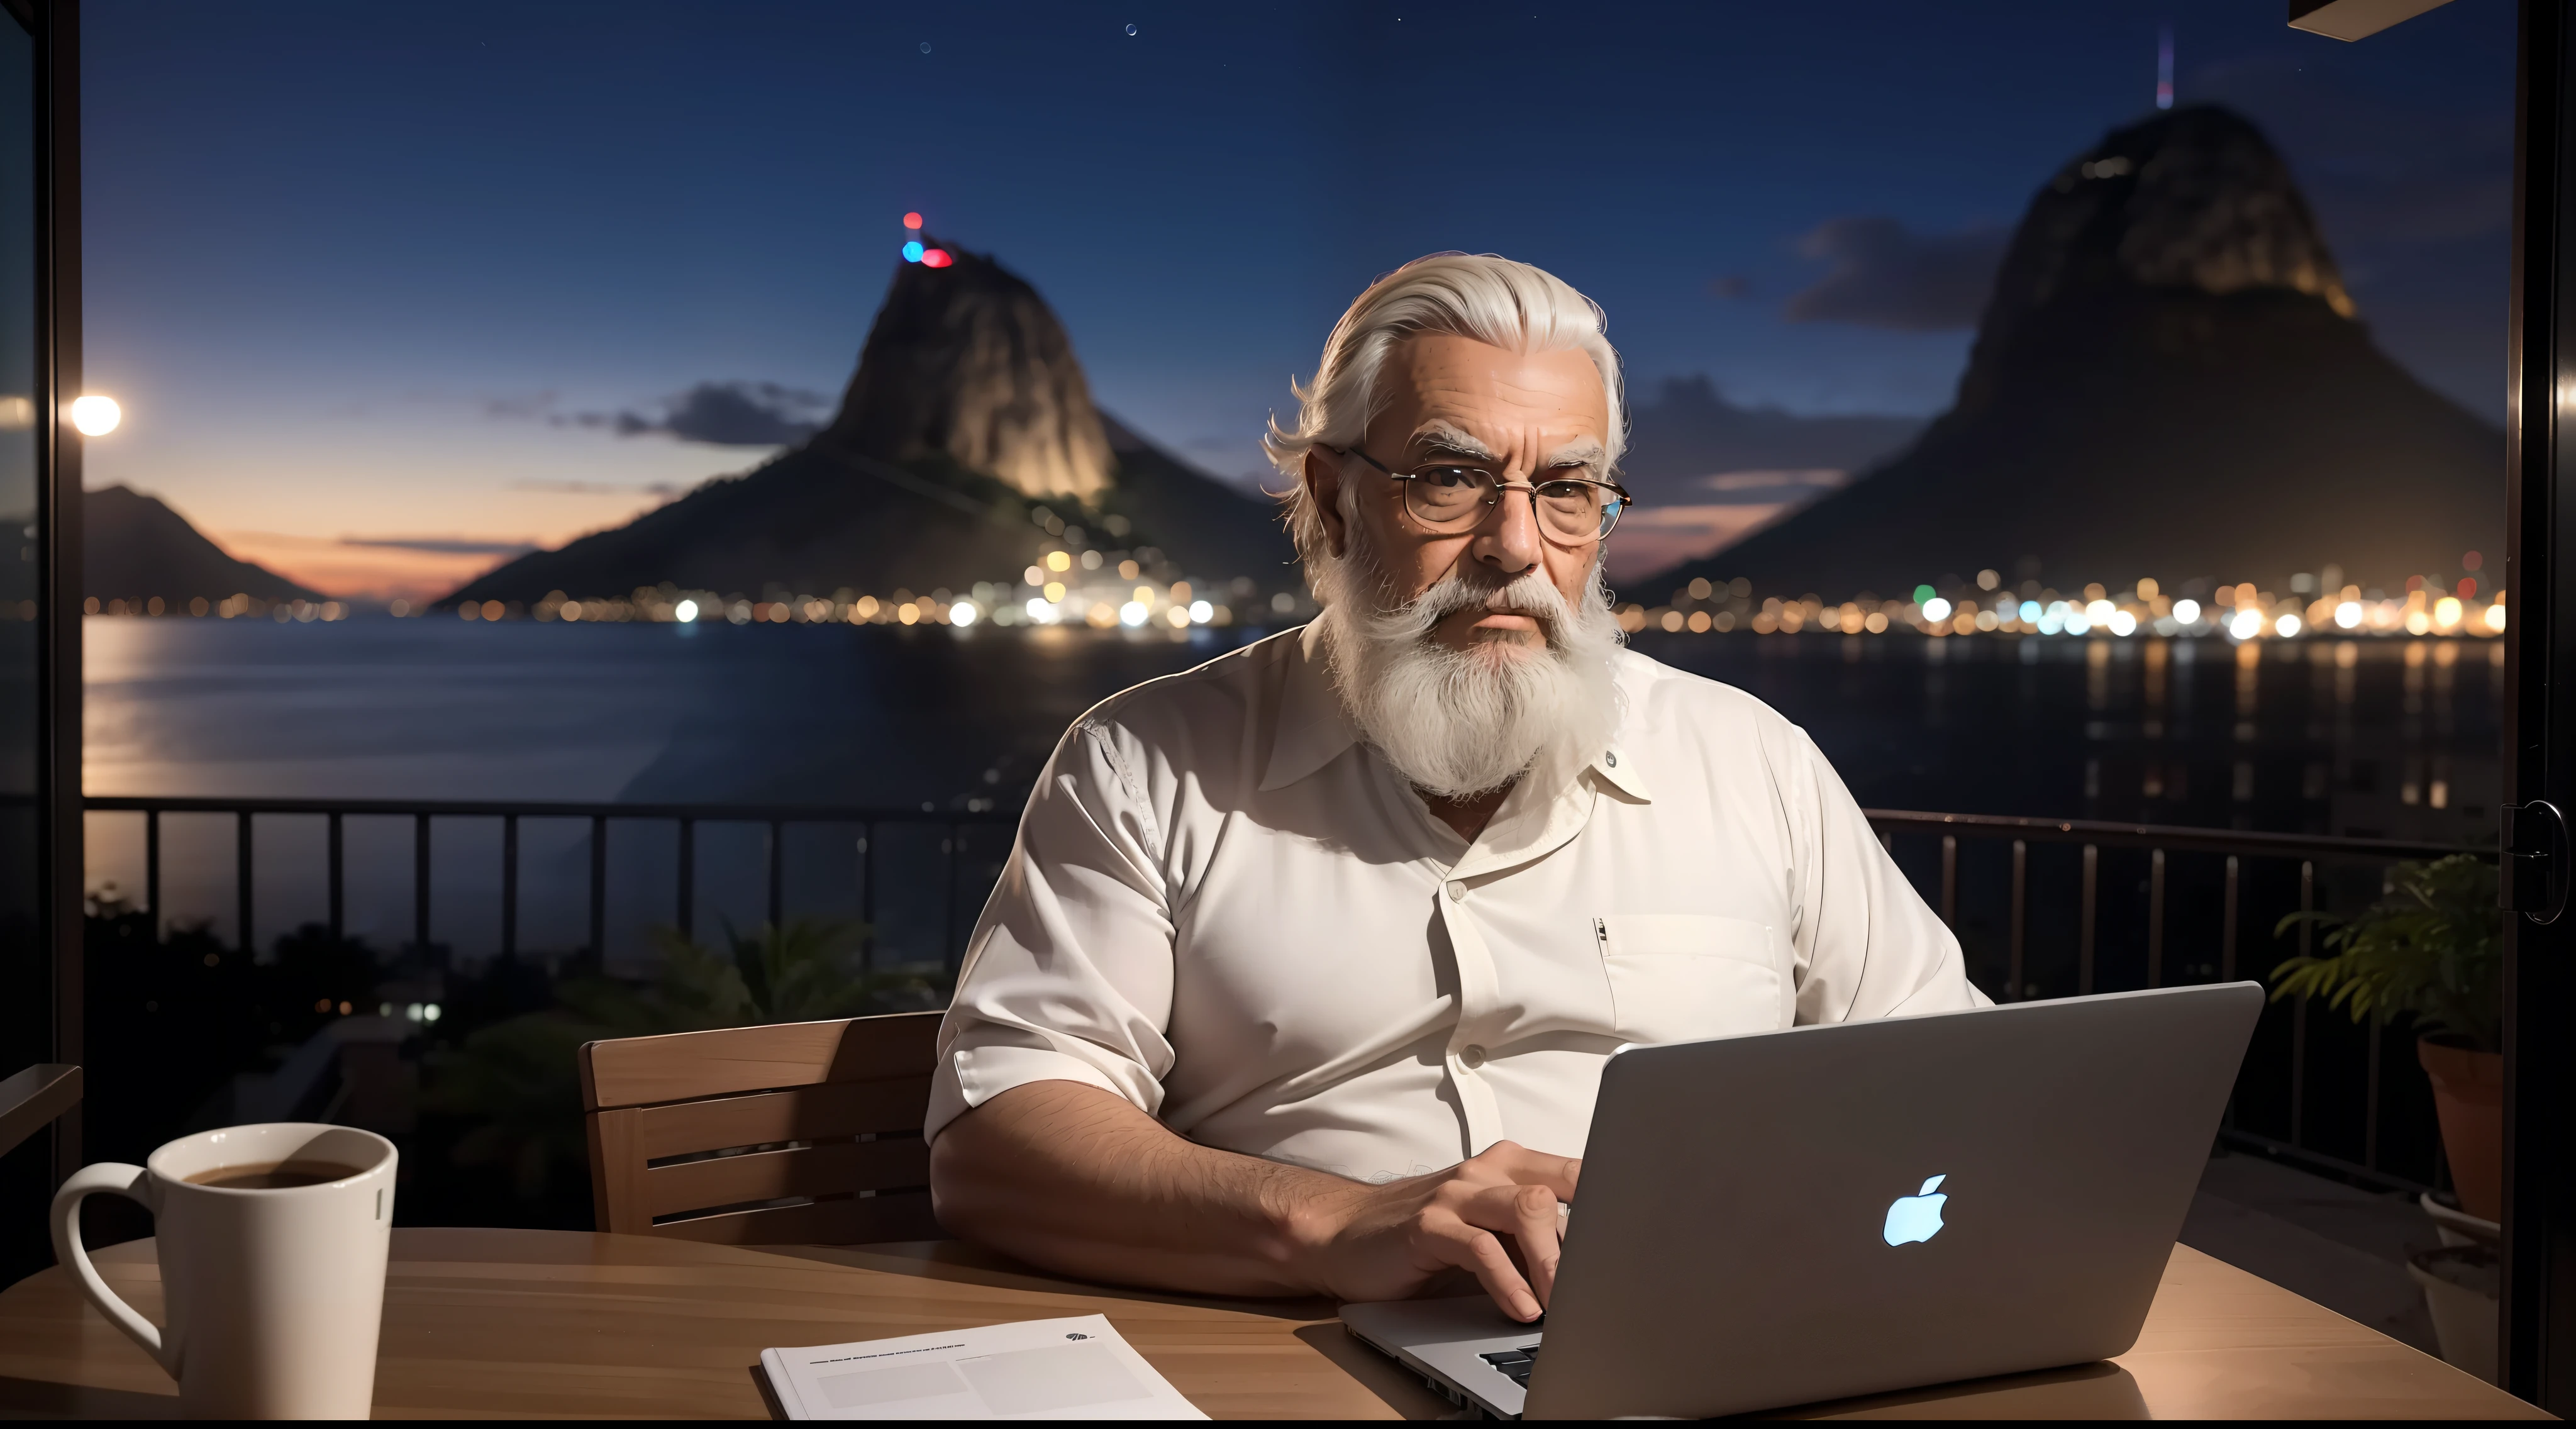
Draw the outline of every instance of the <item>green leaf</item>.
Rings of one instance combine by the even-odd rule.
[[[2302,996],[2319,998],[2360,1022],[2386,1023],[2407,1016],[2426,1032],[2459,1037],[2484,1050],[2501,1050],[2502,920],[2497,905],[2497,868],[2473,854],[2456,854],[2428,863],[2406,861],[2392,866],[2382,898],[2350,921],[2315,912],[2290,914],[2276,925],[2276,937],[2303,925],[2326,930],[2320,942],[2327,952],[2287,958],[2272,971],[2273,999]]]

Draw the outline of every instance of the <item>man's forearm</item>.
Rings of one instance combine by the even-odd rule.
[[[932,1148],[931,1180],[937,1214],[946,1228],[1039,1266],[1082,1278],[1221,1294],[1293,1294],[1318,1290],[1307,1256],[1327,1205],[1364,1188],[1335,1176],[1189,1143],[1122,1098],[1078,1082],[1050,1081],[1023,1085],[1000,1094],[946,1126]]]

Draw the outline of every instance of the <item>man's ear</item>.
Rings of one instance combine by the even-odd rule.
[[[1348,534],[1344,517],[1339,505],[1340,488],[1340,463],[1320,447],[1310,447],[1304,457],[1304,481],[1308,497],[1322,526],[1332,555],[1339,559],[1348,553]]]

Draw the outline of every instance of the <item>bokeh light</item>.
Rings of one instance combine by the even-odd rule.
[[[76,398],[71,405],[71,417],[74,427],[85,436],[102,436],[115,430],[121,424],[121,407],[112,397],[92,393]]]

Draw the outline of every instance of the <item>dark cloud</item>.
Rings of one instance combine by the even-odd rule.
[[[1938,331],[1974,327],[1988,296],[2009,235],[2003,229],[1977,229],[1949,235],[1914,234],[1893,217],[1853,216],[1831,219],[1797,240],[1800,256],[1832,265],[1819,281],[1788,299],[1783,314],[1793,322],[1836,321],[1907,331]]]
[[[1730,274],[1710,280],[1706,285],[1706,291],[1710,296],[1726,300],[1737,300],[1747,297],[1751,291],[1750,278],[1740,274]]]
[[[723,446],[776,446],[800,442],[817,432],[831,405],[824,395],[769,382],[711,381],[699,383],[664,402],[658,415],[635,412],[583,413],[569,419],[570,424],[611,430],[622,436],[657,434],[684,441]]]
[[[456,538],[368,538],[343,536],[338,543],[343,546],[414,551],[431,554],[516,556],[539,549],[534,543]]]

